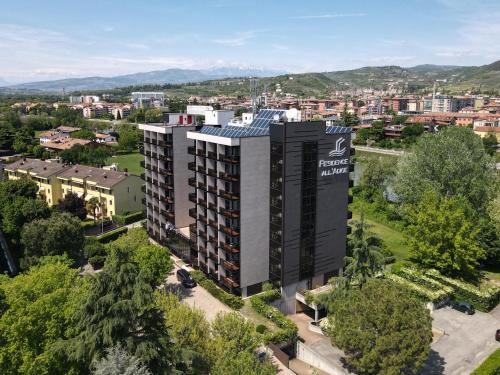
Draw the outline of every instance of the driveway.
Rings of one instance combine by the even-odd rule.
[[[470,316],[454,310],[449,307],[446,307],[433,311],[433,327],[445,332],[436,342],[431,345],[432,350],[428,361],[420,373],[422,375],[447,374],[445,375],[462,375],[469,374],[476,368],[495,350],[500,347],[500,344],[495,341],[494,336],[496,329],[500,328],[500,309],[491,313],[476,312],[474,315]]]
[[[176,271],[180,268],[175,264],[175,270],[168,276],[165,286],[168,290],[177,292],[181,299],[192,307],[200,309],[204,312],[208,321],[212,321],[219,312],[231,312],[233,310],[211,295],[210,293],[200,286],[195,286],[197,287],[189,289],[183,287],[178,281],[176,277]]]

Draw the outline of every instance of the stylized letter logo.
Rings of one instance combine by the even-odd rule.
[[[345,139],[343,138],[339,138],[336,142],[336,144],[335,149],[329,152],[329,157],[342,156],[343,156],[346,150],[346,146],[342,146],[345,141]]]

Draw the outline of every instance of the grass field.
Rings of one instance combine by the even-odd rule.
[[[123,171],[126,167],[129,173],[139,176],[144,170],[140,165],[140,161],[144,160],[144,156],[137,152],[133,153],[113,156],[107,159],[107,165],[114,163],[118,164],[118,171]]]
[[[377,221],[365,214],[365,220],[368,224],[372,225],[371,231],[380,237],[389,249],[393,252],[395,257],[397,261],[405,259],[408,257],[408,249],[404,242],[404,237],[402,233],[384,224]],[[359,220],[360,217],[359,213],[353,212],[353,220]]]

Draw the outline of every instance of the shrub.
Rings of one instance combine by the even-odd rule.
[[[89,264],[91,264],[94,269],[99,269],[103,267],[106,259],[106,257],[102,255],[96,255],[88,259]]]
[[[410,268],[401,268],[398,272],[394,271],[398,275],[418,284],[435,291],[444,290],[450,297],[453,293],[453,289],[451,287],[444,285],[438,281],[414,269]]]
[[[448,298],[448,294],[443,290],[436,291],[427,288],[404,278],[395,274],[387,274],[386,277],[396,283],[404,287],[409,291],[411,295],[425,302],[430,301],[434,303],[440,303]]]
[[[138,211],[140,212],[136,212],[124,215],[113,215],[113,222],[120,225],[127,225],[141,220],[145,217],[142,211]]]
[[[228,306],[233,309],[238,310],[243,306],[243,302],[241,297],[228,293],[224,291],[220,288],[212,281],[205,277],[202,271],[195,270],[191,272],[191,274],[194,280],[205,289],[212,295]]]
[[[486,359],[471,375],[500,375],[500,349],[498,349]]]
[[[128,227],[121,227],[116,229],[115,229],[96,237],[99,242],[103,243],[107,243],[114,240],[118,239],[120,236],[128,231]]]
[[[264,334],[268,330],[266,326],[262,324],[258,324],[260,325],[257,325],[255,330],[260,334]]]
[[[290,342],[297,336],[298,328],[294,322],[287,318],[283,313],[273,306],[267,304],[281,297],[280,290],[275,289],[251,297],[250,300],[252,308],[259,314],[272,321],[280,330],[276,332],[270,332],[265,335],[265,341],[277,344],[285,342]]]
[[[453,295],[455,299],[463,300],[473,305],[477,309],[481,311],[489,311],[495,307],[496,307],[500,300],[500,288],[496,287],[492,287],[483,291],[471,284],[466,282],[441,275],[437,270],[426,270],[427,275],[438,280],[441,283],[453,288]]]

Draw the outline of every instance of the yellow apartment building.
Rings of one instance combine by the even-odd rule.
[[[92,198],[96,197],[100,203],[100,207],[97,212],[107,217],[118,214],[119,215],[128,212],[136,212],[142,210],[142,198],[144,194],[141,189],[142,181],[138,176],[130,175],[127,173],[100,169],[83,165],[74,165],[57,174],[57,178],[61,184],[62,194],[75,193],[79,196],[84,197],[87,202]]]
[[[123,214],[127,212],[136,212],[142,210],[142,199],[144,195],[141,189],[142,181],[139,177],[123,172],[112,171],[83,165],[66,165],[56,162],[50,162],[37,159],[23,159],[7,165],[4,168],[6,176],[10,179],[17,179],[26,177],[36,182],[39,187],[38,193],[40,198],[46,200],[49,206],[56,204],[68,193],[74,193],[88,201],[95,196],[101,205],[97,210],[99,216],[103,215],[110,218],[116,214]]]
[[[38,194],[40,198],[46,201],[49,206],[57,204],[62,197],[62,193],[60,181],[57,179],[57,175],[70,167],[57,162],[48,162],[37,159],[22,159],[4,166],[4,171],[9,180],[15,180],[21,178],[28,178],[37,183],[38,187],[39,187]]]

